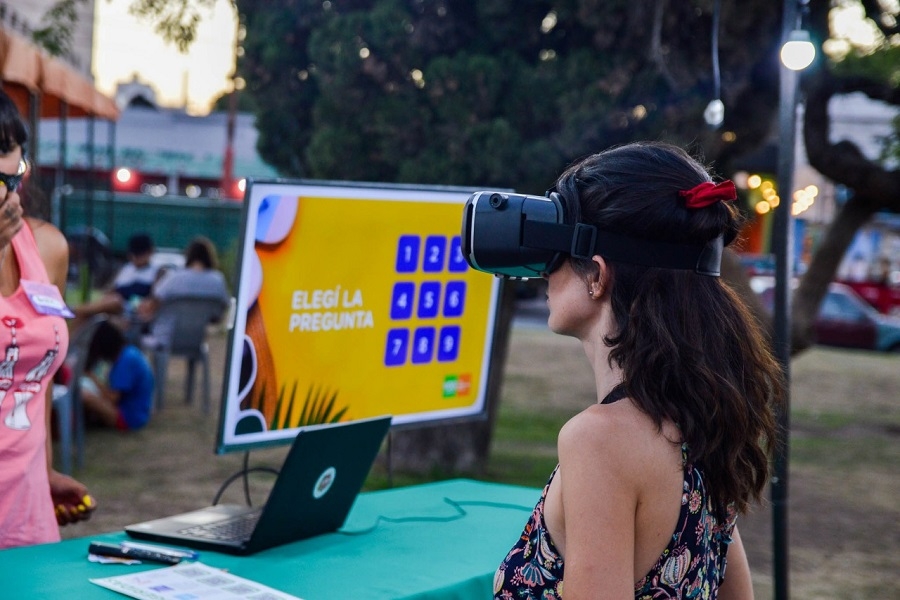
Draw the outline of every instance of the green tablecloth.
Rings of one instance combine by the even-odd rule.
[[[535,489],[461,479],[360,494],[341,533],[328,534],[244,557],[202,551],[199,561],[307,600],[356,599],[474,599],[491,597],[494,571],[518,537],[540,492]],[[160,566],[99,565],[86,560],[89,540],[117,541],[128,538],[122,531],[43,545],[0,551],[0,597],[13,600],[44,599],[106,600],[123,596],[89,583],[88,579],[131,573]]]

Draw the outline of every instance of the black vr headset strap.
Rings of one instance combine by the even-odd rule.
[[[581,223],[569,225],[532,220],[524,220],[522,232],[522,245],[526,247],[567,253],[576,258],[589,258],[598,254],[613,261],[667,269],[692,270],[702,275],[719,276],[721,260],[724,244],[721,236],[705,244],[683,244],[661,241],[639,239],[610,232],[598,231],[596,227]]]

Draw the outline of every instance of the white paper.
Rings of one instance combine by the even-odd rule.
[[[303,600],[297,597],[283,593],[268,587],[198,562],[183,562],[174,566],[113,577],[89,579],[92,583],[141,600]]]

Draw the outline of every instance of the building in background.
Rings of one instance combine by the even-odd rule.
[[[122,114],[116,123],[98,122],[92,125],[88,119],[68,119],[64,130],[58,119],[42,119],[40,123],[39,169],[43,178],[50,178],[61,163],[62,152],[68,173],[67,183],[78,190],[91,185],[96,189],[153,196],[185,196],[189,198],[242,198],[242,180],[248,177],[269,178],[277,176],[276,171],[261,159],[256,149],[258,134],[251,113],[236,114],[233,147],[233,182],[230,189],[223,189],[223,179],[228,113],[216,111],[206,116],[190,116],[182,109],[157,107],[155,94],[151,87],[135,79],[118,86],[116,100]],[[64,134],[65,145],[59,143]],[[94,134],[91,144],[91,126]]]
[[[117,26],[116,22],[97,23],[106,0],[77,1],[70,52],[55,58],[33,42],[34,33],[49,25],[45,19],[55,0],[0,0],[0,84],[16,103],[31,128],[28,155],[32,165],[24,189],[33,213],[51,219],[70,239],[70,254],[77,263],[82,244],[71,240],[92,236],[106,241],[113,252],[123,253],[128,237],[136,231],[151,231],[159,246],[183,247],[193,235],[205,234],[223,250],[230,248],[239,232],[241,204],[232,200],[242,198],[243,177],[273,177],[276,171],[261,161],[255,149],[257,135],[251,115],[216,112],[202,117],[190,116],[184,108],[161,108],[154,88],[135,78],[118,86],[115,100],[99,92],[94,83],[96,33]],[[139,74],[146,56],[128,53],[119,56]],[[135,27],[135,39],[149,33],[130,21],[127,27]],[[197,52],[210,52],[209,43]]]

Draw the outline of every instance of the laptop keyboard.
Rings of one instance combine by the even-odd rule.
[[[178,531],[177,533],[212,540],[235,541],[243,541],[249,539],[262,512],[258,510],[222,521],[189,527]]]

